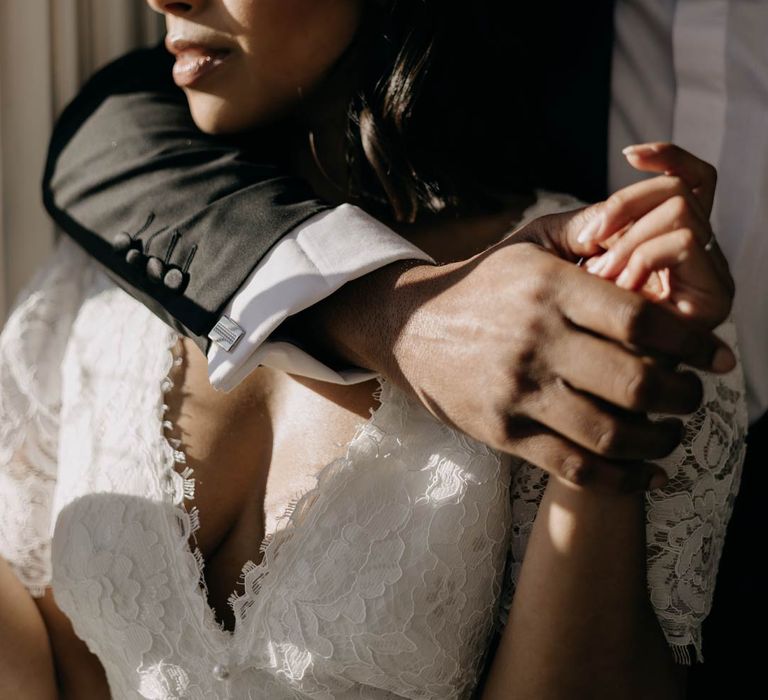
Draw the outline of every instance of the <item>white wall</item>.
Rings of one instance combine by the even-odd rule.
[[[0,322],[4,318],[13,299],[52,246],[56,233],[41,204],[40,185],[49,136],[55,116],[72,97],[83,80],[98,67],[135,46],[154,42],[162,36],[162,18],[149,10],[143,0],[0,0]]]

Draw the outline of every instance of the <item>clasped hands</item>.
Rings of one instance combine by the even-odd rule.
[[[712,332],[729,315],[735,290],[725,259],[713,240],[709,221],[717,178],[713,167],[671,144],[651,144],[626,149],[627,159],[638,169],[661,174],[617,192],[606,201],[584,209],[537,219],[504,241],[469,260],[443,265],[395,265],[348,285],[325,311],[326,345],[332,346],[341,360],[373,368],[418,398],[434,416],[495,448],[515,455],[577,485],[632,492],[662,486],[667,476],[653,461],[670,453],[682,439],[682,422],[675,418],[652,421],[648,413],[684,415],[696,411],[702,399],[702,385],[695,373],[678,367],[680,363],[719,374],[734,369],[735,354]],[[353,321],[348,311],[363,306],[367,321]],[[582,257],[588,260],[584,268],[573,263]]]

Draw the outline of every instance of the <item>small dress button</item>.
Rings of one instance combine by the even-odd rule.
[[[163,278],[163,282],[166,288],[174,292],[180,292],[185,282],[185,276],[181,269],[174,267],[168,270]]]
[[[125,232],[121,232],[114,237],[113,241],[113,245],[114,249],[118,252],[126,252],[131,248],[133,244],[133,240],[131,236]]]
[[[229,679],[230,675],[230,670],[228,666],[224,664],[217,664],[212,668],[212,673],[215,679],[221,681],[225,681]]]
[[[136,248],[131,248],[126,254],[126,262],[130,265],[136,267],[141,267],[144,262],[146,258],[140,250]]]
[[[159,258],[153,256],[148,258],[146,265],[146,274],[150,281],[157,283],[162,282],[165,271],[165,266],[162,260]]]

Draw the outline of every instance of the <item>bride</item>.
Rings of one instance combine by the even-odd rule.
[[[746,418],[739,370],[718,377],[704,374],[704,405],[687,422],[683,446],[660,463],[670,477],[665,487],[645,495],[592,493],[508,457],[440,423],[387,381],[339,387],[261,367],[231,394],[210,389],[205,357],[119,289],[68,239],[22,295],[0,339],[0,690],[5,698],[682,698],[676,661],[683,660],[688,644],[700,655],[699,627],[710,603],[720,548],[733,497],[738,487]],[[197,126],[208,132],[241,132],[272,118],[297,101],[296,85],[309,94],[305,113],[322,148],[307,149],[287,121],[274,131],[293,168],[330,201],[353,200],[392,220],[392,224],[438,262],[448,264],[483,254],[492,245],[535,245],[514,228],[539,215],[577,206],[570,198],[541,193],[535,201],[509,192],[476,192],[467,176],[441,201],[439,180],[428,186],[415,178],[392,184],[385,168],[367,151],[354,192],[341,192],[346,105],[361,79],[353,61],[366,20],[362,2],[352,0],[249,2],[244,0],[149,4],[166,13],[170,35],[209,36],[226,28],[241,60],[219,68],[206,61],[177,61]],[[731,303],[727,284],[711,248],[707,215],[714,183],[670,187],[665,175],[621,193],[653,217],[642,241],[627,237],[602,242],[615,254],[602,273],[714,328],[725,320]],[[683,182],[701,163],[690,155],[663,148],[630,156],[637,168],[667,171],[674,152]],[[687,235],[678,235],[663,206],[683,189],[691,208]],[[430,205],[414,223],[403,223],[414,201]],[[731,323],[723,325],[721,335],[733,346],[735,335]],[[362,173],[375,173],[378,189],[365,183]]]

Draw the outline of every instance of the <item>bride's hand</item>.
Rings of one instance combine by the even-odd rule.
[[[639,170],[665,173],[661,176],[624,188],[607,201],[600,214],[579,235],[577,242],[598,247],[598,254],[591,257],[586,266],[589,271],[626,289],[640,291],[649,298],[668,304],[681,315],[714,328],[727,318],[733,299],[734,287],[727,263],[717,244],[709,222],[716,182],[716,172],[713,167],[672,144],[645,144],[624,149],[629,162]]]
[[[632,147],[625,151],[630,163],[640,170],[665,174],[622,189],[603,202],[575,211],[541,217],[517,231],[509,241],[534,243],[567,260],[590,258],[588,269],[629,289],[642,291],[646,296],[661,301],[683,317],[713,329],[726,319],[732,305],[734,286],[726,260],[713,237],[709,222],[716,182],[716,171],[712,166],[674,145],[658,143]]]

